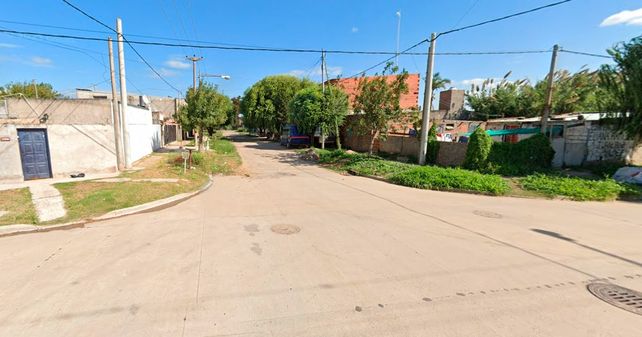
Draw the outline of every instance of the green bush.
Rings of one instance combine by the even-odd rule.
[[[465,168],[473,170],[486,170],[488,165],[487,160],[490,153],[493,142],[492,138],[487,134],[483,128],[479,127],[471,134],[463,166]]]
[[[555,153],[548,138],[544,135],[539,133],[516,143],[493,142],[490,152],[487,159],[488,162],[485,171],[491,173],[495,173],[505,175],[520,175],[529,174],[539,171],[549,170]]]
[[[626,188],[615,181],[611,179],[599,180],[590,180],[574,177],[551,176],[551,175],[536,174],[520,179],[520,185],[525,189],[540,192],[549,196],[563,196],[575,200],[581,201],[596,200],[600,201],[616,199],[621,192],[629,192]]]
[[[390,176],[389,180],[394,183],[401,185],[425,189],[452,191],[464,191],[484,193],[495,195],[502,195],[509,191],[509,187],[506,181],[499,176],[495,175],[488,175],[477,172],[454,168],[444,168],[432,166],[421,166],[412,168]]]
[[[437,133],[436,126],[437,125],[433,124],[430,129],[428,135],[427,154],[426,158],[426,162],[432,164],[436,164],[439,151],[439,143],[437,139]]]

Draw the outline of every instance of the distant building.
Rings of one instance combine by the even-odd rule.
[[[418,109],[420,74],[408,74],[406,81],[408,88],[407,93],[401,95],[400,102],[401,108],[405,110]],[[354,104],[355,99],[358,92],[359,81],[363,78],[359,77],[360,78],[350,78],[330,80],[328,82],[337,86],[345,91],[349,98],[349,102],[351,109]],[[385,76],[388,83],[392,83],[396,78],[397,75],[390,75]],[[366,76],[365,80],[375,78],[375,76]]]

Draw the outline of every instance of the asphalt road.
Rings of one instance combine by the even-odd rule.
[[[85,228],[0,238],[0,336],[502,336],[641,336],[642,317],[601,301],[586,291],[586,284],[597,278],[642,291],[642,204],[614,202],[603,203],[518,199],[416,190],[358,177],[345,176],[296,160],[293,154],[271,143],[250,141],[237,143],[249,176],[215,177],[212,189],[170,209],[91,224]]]

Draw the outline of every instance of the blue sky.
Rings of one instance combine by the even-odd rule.
[[[73,3],[114,27],[116,17],[122,17],[125,35],[134,40],[133,34],[208,41],[218,43],[271,47],[394,51],[396,44],[397,11],[401,11],[401,49],[427,38],[430,34],[543,5],[554,0],[366,1],[208,1],[204,0],[108,1],[74,0]],[[437,42],[437,52],[481,51],[548,50],[556,43],[567,49],[601,54],[616,43],[642,34],[642,2],[638,0],[576,0],[563,5],[509,20],[441,37]],[[34,79],[52,83],[58,91],[72,96],[74,88],[95,86],[109,91],[106,42],[60,40],[51,38],[24,38],[0,33],[0,84]],[[213,80],[227,95],[241,95],[246,88],[266,75],[287,73],[319,80],[318,54],[298,54],[204,50],[143,46],[137,49],[173,85],[184,91],[191,83],[191,65],[185,62],[185,55],[197,54],[205,58],[199,65],[201,71],[231,75],[230,81]],[[454,86],[467,89],[472,80],[501,77],[511,69],[513,78],[540,79],[547,73],[550,60],[550,54],[471,56],[436,56],[435,70],[453,81]],[[22,0],[5,3],[0,14],[0,28],[105,37],[109,34],[29,26],[6,21],[22,22],[103,31],[107,30],[59,1]],[[176,92],[158,79],[128,47],[125,51],[129,90],[151,95],[175,96]],[[329,54],[327,60],[331,75],[350,76],[381,61],[383,56],[343,55]],[[558,67],[576,71],[585,65],[593,69],[608,60],[571,54],[561,54]],[[425,73],[425,56],[401,56],[399,65],[413,73]],[[426,51],[427,45],[421,45],[416,51]],[[615,14],[604,26],[604,20]]]

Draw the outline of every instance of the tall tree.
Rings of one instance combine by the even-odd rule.
[[[233,108],[230,99],[226,96],[218,92],[217,87],[201,81],[199,86],[195,91],[193,87],[188,90],[186,100],[187,104],[181,108],[179,115],[179,119],[184,128],[197,130],[198,135],[197,143],[199,151],[203,151],[203,137],[205,129],[219,127],[225,123],[229,111]]]
[[[368,152],[372,155],[375,141],[376,139],[385,139],[390,122],[397,120],[402,116],[403,111],[400,105],[400,96],[408,91],[406,80],[409,74],[404,70],[399,73],[398,68],[389,62],[380,76],[376,75],[372,77],[362,77],[358,85],[357,93],[354,104],[354,111],[364,115],[359,120],[359,128],[369,134],[371,138]],[[387,75],[396,75],[392,81],[388,81]]]
[[[248,127],[258,129],[263,132],[273,135],[280,134],[281,127],[288,121],[288,110],[290,103],[297,91],[306,87],[316,85],[307,79],[300,79],[293,76],[285,75],[277,75],[275,76],[269,76],[256,83],[246,91],[241,101],[241,111],[244,115],[244,121]]]
[[[628,42],[621,43],[608,51],[615,61],[615,65],[603,65],[600,72],[600,80],[602,86],[611,97],[601,102],[603,107],[615,118],[619,129],[638,142],[642,139],[642,37],[637,37]]]
[[[324,97],[324,118],[320,121],[322,132],[327,132],[327,135],[335,135],[336,139],[337,148],[341,150],[340,128],[343,124],[349,108],[349,100],[347,94],[342,90],[333,85],[328,85]],[[322,142],[322,146],[324,146],[324,142]]]
[[[433,76],[432,101],[431,99],[431,109],[433,108],[433,104],[435,97],[436,91],[439,90],[445,89],[448,85],[452,83],[450,79],[444,78],[442,78],[439,72],[435,72]]]
[[[317,128],[320,132],[321,147],[325,149],[325,141],[326,137],[333,134],[339,137],[338,132],[338,128],[342,125],[348,110],[348,99],[346,94],[341,90],[330,85],[324,93],[318,85],[305,88],[297,92],[290,105],[290,120],[297,125],[297,129],[301,132],[310,135],[312,141]]]
[[[311,86],[300,90],[296,93],[290,104],[290,119],[292,123],[296,124],[297,130],[303,134],[309,135],[311,144],[313,144],[314,136],[316,130],[319,126],[321,119],[322,119],[324,99],[322,89],[318,86]]]
[[[17,94],[22,94],[28,98],[36,98],[36,92],[39,99],[52,99],[64,97],[60,93],[54,90],[51,84],[42,82],[38,83],[26,82],[12,82],[0,88],[0,92],[2,95]]]

